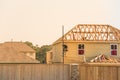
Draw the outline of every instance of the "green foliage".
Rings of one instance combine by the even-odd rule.
[[[27,41],[24,43],[26,44],[32,48],[36,51],[36,59],[40,61],[40,63],[46,63],[46,52],[52,49],[52,46],[50,45],[44,45],[40,47],[37,46],[39,45],[34,46],[31,42]]]
[[[36,50],[36,59],[40,61],[42,63],[46,63],[46,52],[52,49],[52,46],[50,45],[44,45],[40,47],[39,50]]]

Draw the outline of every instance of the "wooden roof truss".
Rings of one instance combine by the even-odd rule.
[[[101,54],[99,55],[93,59],[89,61],[91,62],[104,63],[120,63],[120,58],[119,57],[111,56],[107,56],[103,54]]]
[[[81,41],[116,41],[120,40],[120,30],[109,25],[102,25],[88,24],[80,24],[76,26],[67,33],[64,35],[64,40],[68,40]]]

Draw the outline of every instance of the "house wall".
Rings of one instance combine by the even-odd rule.
[[[31,52],[28,52],[24,53],[24,54],[34,59],[36,59],[36,53]]]
[[[105,42],[65,42],[64,44],[68,46],[68,50],[69,51],[65,52],[64,58],[64,62],[67,63],[74,63],[85,62],[87,59],[87,61],[90,60],[96,56],[101,55],[99,54],[111,55],[110,52],[110,44],[118,44],[118,55],[116,56],[120,56],[120,49],[119,51],[120,47],[120,43],[111,43],[107,42],[109,43]],[[53,62],[57,62],[55,61],[60,62],[62,58],[61,54],[62,56],[62,48],[61,43],[59,43],[55,45],[54,44],[53,49],[54,57]],[[84,55],[79,55],[78,52],[78,45],[80,44],[84,44],[84,49],[85,51]]]
[[[101,54],[110,55],[110,43],[86,43],[85,46],[85,55],[87,60],[89,60],[96,56],[100,55]]]
[[[46,62],[47,64],[51,64],[52,63],[53,55],[51,51],[48,51],[46,54]]]
[[[55,63],[53,62],[57,63],[62,62],[62,43],[57,43],[59,44],[55,44],[52,49],[53,53],[53,61],[51,62]]]
[[[46,63],[49,64],[50,64],[51,61],[52,63],[52,59],[50,59],[50,55],[51,56],[50,52],[47,52],[46,55]]]

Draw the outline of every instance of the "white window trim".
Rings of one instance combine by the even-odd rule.
[[[77,55],[81,56],[84,55],[85,55],[85,44],[84,43],[81,43],[77,44]],[[78,50],[79,50],[78,45],[79,45],[82,44],[84,45],[84,49],[80,49],[80,50],[84,50],[84,54],[80,55],[79,53],[78,55]]]
[[[113,56],[118,56],[118,44],[110,44],[110,55]],[[113,55],[111,54],[112,48],[111,50],[111,45],[117,45],[117,55]]]

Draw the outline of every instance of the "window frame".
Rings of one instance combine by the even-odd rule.
[[[118,56],[118,44],[114,44],[110,44],[110,55],[113,56]],[[112,55],[112,51],[116,50],[115,51],[116,51],[116,55]],[[113,49],[112,50],[112,45],[113,45]],[[115,48],[116,45],[116,49]]]
[[[81,44],[83,43],[77,45],[77,54],[79,55],[85,55],[85,44]],[[79,54],[79,50],[83,50],[83,53],[84,54],[80,53],[82,54]],[[79,45],[81,45],[81,49],[79,49]],[[83,46],[83,47],[82,48],[82,46]]]

